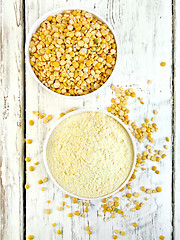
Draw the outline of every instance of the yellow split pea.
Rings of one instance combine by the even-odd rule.
[[[87,225],[85,228],[86,231],[89,231],[90,229],[89,225],[88,227]]]
[[[31,158],[30,157],[26,157],[25,160],[26,162],[30,162],[31,160]]]
[[[136,228],[137,227],[137,223],[135,222],[131,224]]]
[[[31,144],[32,142],[32,140],[31,139],[27,139],[26,143],[27,141],[27,144]]]
[[[49,209],[45,209],[45,213],[48,214],[52,213],[51,212],[51,210]]]
[[[57,234],[60,235],[61,233],[61,231],[59,230],[57,230]]]
[[[34,121],[32,120],[30,120],[29,123],[30,126],[33,126],[34,125]]]
[[[28,240],[30,240],[34,239],[34,236],[33,235],[29,235],[28,238]]]
[[[30,166],[29,169],[30,171],[34,171],[34,167],[32,166]]]
[[[166,62],[162,62],[161,61],[160,66],[165,67],[166,66]]]
[[[102,86],[107,81],[115,66],[117,54],[117,49],[114,36],[106,24],[105,24],[90,13],[82,10],[75,10],[71,11],[65,11],[64,13],[53,16],[49,16],[45,21],[43,21],[37,30],[32,36],[30,43],[29,42],[30,63],[34,72],[39,80],[47,87],[56,93],[71,96],[75,96],[84,95],[94,91]]]
[[[117,235],[113,235],[113,239],[117,239],[119,237]]]
[[[25,189],[29,189],[30,188],[29,184],[26,184],[25,187]]]

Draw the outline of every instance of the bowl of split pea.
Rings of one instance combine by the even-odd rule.
[[[118,45],[116,34],[111,26],[101,17],[91,11],[89,11],[82,9],[69,9],[56,9],[45,14],[36,21],[31,28],[27,36],[25,50],[26,62],[34,78],[46,89],[53,94],[62,96],[68,98],[76,98],[98,94],[105,86],[109,84],[117,67]]]

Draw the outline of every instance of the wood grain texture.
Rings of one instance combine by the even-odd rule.
[[[91,239],[101,240],[112,239],[113,229],[119,229],[127,232],[123,239],[146,239],[150,240],[158,239],[162,234],[168,239],[172,239],[172,188],[171,190],[172,182],[172,157],[171,148],[167,152],[168,157],[158,165],[161,175],[153,174],[150,168],[156,164],[152,162],[148,162],[146,166],[147,170],[143,172],[140,170],[137,174],[137,179],[133,182],[133,186],[132,190],[125,190],[125,193],[137,191],[140,192],[139,187],[143,185],[152,188],[160,185],[163,189],[163,193],[148,196],[149,200],[141,211],[133,213],[125,205],[129,202],[121,197],[120,207],[125,211],[127,218],[117,217],[104,222],[102,217],[97,217],[97,213],[100,208],[100,202],[96,201],[90,201],[91,209],[86,218],[80,218],[76,217],[70,218],[67,217],[68,212],[80,209],[83,210],[82,206],[71,204],[72,199],[67,199],[66,203],[70,205],[70,209],[66,208],[63,212],[58,212],[56,208],[63,200],[63,193],[49,180],[45,185],[47,191],[41,192],[41,186],[37,184],[38,180],[47,175],[43,163],[42,152],[43,142],[48,129],[58,117],[60,112],[67,110],[72,107],[96,107],[104,109],[110,104],[110,99],[112,96],[112,92],[108,87],[100,96],[98,101],[96,97],[86,100],[70,101],[54,96],[43,89],[38,84],[32,77],[27,68],[26,83],[26,98],[26,114],[27,124],[30,119],[35,119],[35,125],[31,127],[27,125],[27,137],[33,139],[33,144],[27,147],[27,155],[32,156],[32,163],[27,164],[27,182],[32,186],[27,190],[26,209],[26,222],[27,234],[33,234],[37,239],[50,240],[48,239],[80,240]],[[74,1],[32,1],[28,0],[25,5],[26,17],[26,29],[27,31],[36,19],[44,13],[57,7],[72,6],[80,6],[95,10],[99,14],[107,19],[118,33],[120,45],[120,54],[121,62],[119,66],[119,71],[113,79],[113,83],[122,86],[133,86],[138,96],[144,97],[145,105],[140,105],[138,101],[131,103],[131,119],[140,124],[146,116],[151,117],[153,109],[158,109],[159,113],[156,119],[159,127],[159,131],[156,135],[156,148],[158,149],[163,147],[165,136],[171,137],[172,125],[171,126],[172,112],[172,75],[171,71],[172,57],[172,22],[171,1],[155,0],[151,1],[145,0],[130,1],[124,0]],[[41,121],[32,115],[32,110],[36,110],[54,115],[54,119],[46,125]],[[33,163],[37,161],[41,162],[36,168],[35,172],[29,172],[28,167]],[[83,228],[88,224],[92,227],[93,235],[89,237]],[[45,208],[49,208],[53,211],[49,216],[44,213]],[[160,67],[160,61],[166,61],[168,65],[164,68]],[[136,230],[131,226],[131,222],[138,222],[138,227]],[[56,233],[57,229],[63,230],[63,234],[59,237]],[[141,193],[139,200],[144,202],[145,194]],[[154,82],[151,86],[146,85],[149,78]],[[138,151],[142,151],[144,146],[138,146]],[[54,221],[57,225],[55,229],[51,225]],[[52,200],[50,204],[45,203],[48,200]],[[122,197],[122,192],[117,195]]]
[[[174,47],[174,68],[175,66],[174,73],[175,80],[174,85],[174,94],[175,92],[174,99],[175,119],[174,118],[175,123],[174,134],[174,141],[175,145],[174,152],[175,168],[174,177],[175,181],[174,188],[174,211],[175,209],[174,235],[175,239],[180,239],[180,204],[179,206],[180,200],[180,173],[179,175],[180,167],[180,162],[179,158],[180,154],[180,147],[179,149],[180,143],[180,133],[179,129],[180,115],[180,80],[179,82],[180,76],[180,49],[179,45],[180,41],[180,1],[178,0],[174,2],[174,9],[173,7],[174,13],[174,38],[175,42]]]
[[[151,240],[159,239],[159,235],[164,235],[166,239],[180,240],[180,212],[179,203],[180,199],[179,152],[180,137],[178,124],[180,116],[180,84],[178,80],[180,76],[180,49],[178,44],[180,36],[180,1],[176,0],[173,8],[175,16],[174,26],[175,54],[174,52],[175,62],[172,58],[172,5],[170,0],[138,0],[134,1],[120,0],[42,0],[10,1],[0,0],[0,16],[1,26],[0,31],[1,57],[1,85],[0,118],[1,122],[0,129],[1,136],[0,153],[0,227],[0,240],[24,239],[23,223],[26,227],[26,235],[32,234],[38,240],[54,240],[58,239],[69,240],[111,240],[115,229],[127,232],[123,239],[142,240],[146,239]],[[120,207],[125,213],[127,217],[118,216],[105,222],[102,218],[110,216],[102,214],[100,201],[90,201],[90,210],[86,218],[80,218],[76,216],[72,218],[67,217],[68,213],[77,210],[83,211],[84,207],[78,204],[72,204],[72,198],[65,199],[63,193],[49,180],[41,185],[36,184],[38,180],[44,177],[48,177],[43,162],[42,150],[44,139],[49,128],[58,118],[60,113],[74,107],[82,108],[89,107],[104,109],[110,104],[110,100],[113,95],[111,88],[106,88],[100,95],[98,100],[95,96],[90,98],[70,101],[47,92],[33,78],[28,68],[26,70],[26,85],[24,86],[24,61],[23,57],[24,25],[26,34],[38,17],[53,9],[67,6],[82,7],[95,11],[109,22],[118,34],[120,46],[120,60],[119,69],[113,79],[113,84],[125,87],[133,87],[138,96],[143,97],[145,105],[141,105],[137,99],[132,99],[129,105],[130,111],[130,119],[140,125],[146,117],[152,118],[154,108],[159,112],[154,121],[158,124],[159,132],[155,134],[155,143],[156,149],[162,149],[166,135],[175,142],[175,150],[170,140],[169,149],[164,151],[168,156],[159,164],[149,161],[145,165],[146,171],[137,170],[137,177],[132,183],[132,189],[116,194],[120,199]],[[30,145],[26,145],[26,156],[31,156],[31,162],[26,164],[26,182],[31,186],[26,192],[26,198],[23,205],[23,174],[24,159],[23,152],[24,122],[26,118],[26,138],[31,138],[34,142]],[[125,205],[131,202],[121,196],[126,193],[141,192],[138,201],[146,203],[140,211],[130,212],[130,208]],[[46,124],[31,113],[35,110],[53,115],[53,120]],[[142,185],[148,188],[162,187],[163,193],[148,195],[139,190]],[[64,201],[71,207],[60,212],[56,208]],[[83,228],[88,225],[92,228],[93,233],[90,237]],[[155,164],[160,171],[159,175],[154,174],[150,169]],[[24,116],[24,87],[26,92],[26,116]],[[138,152],[142,152],[147,142],[141,145],[137,144]],[[29,172],[29,167],[38,161],[34,172]],[[34,127],[27,124],[31,118],[35,121]],[[160,67],[161,60],[167,63],[165,68]],[[50,215],[45,214],[46,207],[52,210]],[[130,223],[137,222],[138,226],[135,230]],[[63,232],[60,237],[56,232],[57,228]],[[175,126],[172,121],[174,108],[176,111],[174,116]],[[152,85],[147,85],[148,79],[152,80]],[[23,6],[25,11],[25,19],[23,19]],[[52,228],[52,223],[57,223],[56,227]],[[150,199],[144,202],[145,195]],[[23,213],[27,214],[24,223]],[[96,217],[99,212],[103,217]],[[176,165],[173,167],[173,158]],[[41,192],[42,187],[47,189]],[[171,74],[174,67],[175,73]],[[52,201],[48,205],[47,200]],[[172,136],[173,131],[177,134]],[[175,168],[174,175],[171,173]],[[173,108],[173,98],[175,104]]]
[[[0,129],[0,176],[1,174],[0,183],[0,192],[1,196],[0,201],[0,239],[5,240],[14,240],[23,239],[23,178],[24,174],[23,167],[24,139],[24,121],[23,117],[24,113],[23,96],[24,89],[23,74],[24,65],[23,40],[23,11],[22,0],[17,1],[0,1],[0,12],[1,10],[0,19],[0,39],[1,53],[0,57],[1,63],[1,71],[0,82],[1,86],[0,97],[0,118],[1,122]]]

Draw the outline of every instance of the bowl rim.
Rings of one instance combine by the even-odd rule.
[[[80,109],[69,113],[62,117],[54,123],[50,129],[45,138],[43,148],[43,159],[45,166],[47,172],[54,184],[61,190],[72,197],[75,197],[79,199],[86,200],[99,200],[104,198],[108,198],[108,197],[117,193],[121,189],[125,187],[125,186],[128,182],[134,171],[136,163],[136,144],[129,129],[127,127],[120,119],[108,112],[104,110],[101,110],[93,108],[90,108],[86,109]],[[103,196],[99,197],[91,197],[84,198],[86,197],[81,197],[66,190],[60,185],[59,185],[55,179],[52,175],[50,171],[47,163],[46,154],[47,145],[50,137],[52,133],[59,124],[66,119],[74,115],[76,115],[85,112],[100,112],[104,113],[119,122],[119,124],[121,124],[127,132],[131,140],[133,146],[133,150],[134,154],[132,167],[130,172],[126,179],[115,191]]]
[[[31,73],[33,77],[42,87],[55,95],[66,98],[67,99],[77,99],[89,97],[97,94],[102,90],[109,84],[112,82],[112,78],[117,70],[118,62],[119,62],[118,58],[119,52],[119,47],[118,38],[116,33],[111,25],[102,17],[94,11],[87,8],[80,7],[80,8],[69,7],[66,7],[62,8],[57,8],[47,12],[37,19],[31,27],[27,35],[26,34],[25,49],[25,54],[26,64]],[[117,52],[116,61],[114,68],[111,74],[107,80],[101,87],[94,91],[90,93],[84,95],[76,96],[68,96],[61,94],[58,93],[51,90],[42,83],[35,74],[31,66],[29,59],[29,44],[31,40],[33,32],[34,34],[38,28],[43,21],[49,16],[56,15],[54,14],[62,13],[66,11],[70,11],[71,10],[79,10],[86,11],[90,13],[106,24],[111,31],[114,36],[117,48]]]

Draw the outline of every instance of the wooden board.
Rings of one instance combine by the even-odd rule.
[[[179,96],[180,88],[180,84],[179,80],[180,76],[180,49],[179,45],[180,39],[180,0],[179,2],[178,0],[174,2],[173,10],[174,16],[174,79],[175,77],[174,86],[174,138],[174,182],[173,186],[174,192],[173,190],[174,196],[173,202],[174,206],[174,238],[176,239],[180,239],[180,207],[178,203],[180,202],[180,177],[179,173],[180,169],[180,163],[179,159],[180,149],[179,151],[180,137],[179,125],[180,117],[180,94]]]
[[[121,64],[119,67],[119,74],[113,79],[114,83],[124,86],[133,86],[147,104],[143,106],[136,104],[135,119],[141,123],[145,116],[151,117],[153,108],[158,108],[159,114],[157,121],[160,126],[160,132],[157,136],[157,144],[162,145],[164,136],[170,136],[171,132],[172,92],[170,87],[171,85],[171,18],[170,2],[165,4],[163,1],[155,1],[150,3],[147,1],[139,1],[132,3],[125,1],[118,2],[102,1],[97,5],[91,1],[87,8],[93,9],[95,7],[96,11],[108,20],[119,34],[121,58]],[[45,170],[42,161],[42,146],[45,135],[52,122],[45,126],[39,120],[33,130],[27,125],[27,133],[37,142],[27,148],[27,154],[31,154],[35,161],[39,158],[40,164],[34,173],[27,172],[27,181],[32,184],[32,188],[27,191],[27,234],[33,233],[40,239],[46,236],[46,239],[57,239],[57,235],[55,231],[50,225],[54,222],[58,223],[56,229],[60,228],[63,232],[63,239],[88,239],[89,237],[83,228],[88,222],[95,233],[91,236],[91,239],[111,239],[115,227],[119,229],[127,231],[126,239],[130,237],[135,239],[142,235],[142,238],[154,239],[163,234],[169,239],[171,236],[171,216],[172,212],[171,203],[171,175],[172,161],[167,161],[162,164],[160,177],[147,171],[143,173],[139,173],[135,185],[138,191],[142,181],[147,186],[153,187],[160,185],[165,189],[160,196],[156,195],[151,197],[151,199],[140,213],[131,213],[127,211],[128,220],[124,220],[120,217],[104,223],[102,219],[97,217],[97,203],[92,202],[94,205],[93,209],[89,214],[88,218],[82,219],[75,217],[71,219],[67,218],[68,208],[61,214],[56,209],[59,201],[63,201],[63,193],[58,190],[50,180],[46,185],[48,189],[44,192],[40,191],[41,186],[37,186],[37,180],[45,174]],[[71,106],[80,107],[83,105],[83,101],[72,102],[58,99],[45,91],[34,81],[27,70],[27,95],[26,108],[30,110],[27,113],[27,121],[32,118],[32,110],[37,110],[54,115],[56,119],[61,111],[68,110]],[[41,15],[55,6],[49,5],[48,2],[36,5],[37,11],[33,11],[34,15],[30,14],[33,8],[31,1],[26,3],[26,29]],[[99,106],[106,107],[109,102],[111,95],[111,91],[108,89],[101,95],[99,100],[91,99],[88,106],[93,107]],[[46,202],[49,198],[52,202],[50,206],[52,213],[49,217],[43,212],[48,206]],[[129,223],[138,219],[138,231],[134,231]],[[167,67],[163,69],[160,65],[161,61],[167,61]],[[147,85],[148,78],[153,81],[152,87]],[[72,210],[77,209],[67,200]],[[43,231],[35,231],[38,225]],[[36,207],[32,209],[31,201]],[[101,231],[104,227],[107,231]],[[38,142],[36,141],[37,137],[38,132]],[[58,5],[59,8],[64,5]],[[142,111],[142,114],[136,114]],[[169,158],[171,154],[169,151]]]
[[[1,113],[1,153],[2,161],[1,172],[2,176],[1,199],[1,239],[22,239],[26,235],[34,234],[34,239],[52,240],[56,239],[73,240],[107,240],[112,239],[114,228],[126,232],[126,236],[118,238],[137,240],[146,239],[150,240],[159,239],[159,235],[164,235],[166,239],[179,239],[180,232],[178,227],[180,223],[179,198],[180,180],[178,176],[179,169],[178,152],[179,134],[175,139],[171,133],[178,133],[179,105],[173,106],[174,90],[176,90],[175,101],[179,102],[178,66],[180,57],[178,45],[178,37],[175,38],[176,42],[175,63],[172,54],[172,35],[178,27],[179,0],[174,8],[174,12],[177,11],[173,29],[172,1],[158,0],[139,0],[135,1],[119,0],[66,1],[26,0],[23,6],[21,2],[11,3],[2,0],[1,27],[2,35],[1,39],[2,43],[1,62],[3,67],[1,77],[2,89],[1,93],[3,101],[0,109]],[[82,210],[83,206],[72,203],[72,198],[65,199],[63,193],[49,180],[41,185],[36,182],[44,177],[48,177],[43,162],[42,152],[44,139],[48,130],[58,118],[60,113],[74,107],[82,108],[89,107],[104,109],[108,106],[113,95],[112,90],[108,87],[100,94],[99,99],[95,97],[71,101],[49,93],[38,84],[32,76],[29,69],[25,68],[25,80],[23,76],[23,33],[27,34],[31,26],[41,15],[53,9],[66,6],[85,7],[96,12],[107,20],[114,28],[118,35],[120,46],[120,62],[118,72],[113,79],[113,84],[125,87],[133,87],[136,94],[144,99],[145,104],[141,106],[137,98],[130,101],[130,118],[140,125],[146,117],[153,118],[153,110],[157,109],[159,114],[154,117],[159,129],[155,137],[155,145],[157,149],[162,149],[165,144],[165,137],[170,137],[169,149],[164,151],[168,156],[159,164],[148,161],[145,165],[146,171],[138,170],[137,177],[132,183],[132,188],[116,195],[121,199],[120,206],[127,216],[126,219],[119,215],[114,218],[104,222],[103,217],[109,217],[106,215],[98,218],[97,213],[101,213],[101,201],[90,201],[90,210],[86,218],[78,217],[68,218],[67,214],[76,210]],[[128,192],[132,193],[136,191],[140,193],[139,201],[145,202],[145,206],[139,211],[133,212],[126,205],[129,201],[121,196]],[[27,163],[25,167],[26,172],[25,181],[30,187],[23,196],[23,167],[24,161],[23,150],[23,134],[24,130],[27,138],[33,139],[33,143],[25,147],[25,155],[31,157],[31,162]],[[53,115],[53,120],[46,125],[31,112],[37,111]],[[163,191],[158,194],[148,195],[140,191],[140,186],[151,188],[162,187]],[[60,212],[56,209],[63,200],[71,207]],[[90,237],[84,229],[86,225],[90,225],[93,233]],[[154,165],[158,166],[161,174],[157,175],[150,168]],[[29,166],[34,166],[34,162],[39,162],[34,172],[29,172]],[[147,142],[141,145],[137,144],[138,152],[142,152]],[[176,107],[176,126],[173,121],[173,112]],[[46,207],[52,210],[50,215],[45,214]],[[64,232],[60,237],[56,232],[57,228]],[[132,226],[132,222],[138,222],[137,230]],[[33,127],[28,124],[31,118],[35,123]],[[166,61],[166,67],[159,66],[162,61]],[[175,66],[176,79],[174,83],[174,75],[172,71]],[[23,235],[23,220],[26,228]],[[24,87],[23,79],[25,82],[25,95],[23,95]],[[152,84],[148,85],[147,80],[152,80]],[[177,139],[175,147],[171,143]],[[52,228],[52,223],[57,223],[56,227]],[[150,200],[143,201],[145,196]],[[41,191],[42,187],[46,187],[45,191]],[[11,21],[6,21],[8,15]],[[25,130],[22,124],[25,120]],[[25,211],[25,218],[23,219],[23,211]],[[23,108],[25,103],[25,117]],[[49,205],[46,200],[52,201]],[[24,20],[23,17],[23,8],[24,6]],[[9,65],[12,67],[10,72]],[[24,33],[23,27],[25,23]]]
[[[23,35],[23,9],[22,0],[17,1],[5,1],[1,2],[0,9],[1,13],[0,17],[1,27],[0,39],[1,53],[0,57],[1,61],[1,75],[0,79],[1,83],[0,100],[0,117],[1,121],[0,130],[0,176],[1,174],[0,183],[0,231],[0,239],[4,240],[19,239],[23,239],[23,220],[24,216],[23,197],[24,160],[23,162],[24,154],[24,75],[23,71],[24,67],[24,51],[23,46],[24,42]]]

